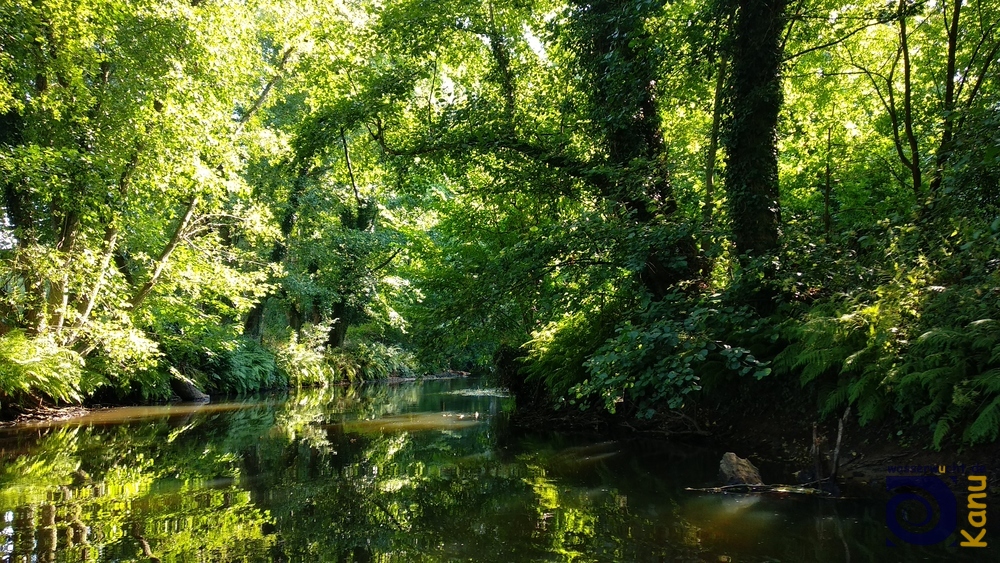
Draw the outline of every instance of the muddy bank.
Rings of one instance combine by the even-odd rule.
[[[529,432],[537,430],[604,434],[618,439],[652,438],[714,446],[721,451],[733,451],[759,465],[765,483],[797,484],[817,480],[817,449],[821,477],[829,478],[837,443],[838,417],[823,418],[800,405],[775,409],[780,403],[768,402],[771,408],[749,409],[699,406],[680,412],[661,413],[646,422],[595,410],[581,411],[575,408],[554,409],[544,403],[533,402],[518,406],[511,423]],[[991,494],[1000,493],[1000,442],[972,447],[948,443],[937,452],[931,447],[932,437],[929,429],[921,429],[892,418],[860,427],[856,415],[847,414],[841,432],[837,480],[844,495],[886,494],[886,475],[936,474],[942,466],[948,475],[960,477],[950,481],[955,489],[965,489],[964,473],[974,469],[987,475]]]
[[[991,493],[1000,492],[1000,442],[971,447],[958,444],[946,444],[938,452],[932,448],[931,430],[911,426],[905,432],[898,429],[907,425],[893,418],[861,427],[856,416],[847,415],[843,428],[838,475],[838,481],[848,490],[861,488],[886,492],[885,481],[887,475],[909,475],[938,474],[943,467],[946,474],[961,477],[951,481],[957,489],[965,489],[964,474],[972,470],[987,475]],[[813,473],[816,462],[815,450],[819,450],[825,472],[829,470],[838,431],[837,420],[799,419],[792,413],[775,410],[769,416],[740,418],[732,413],[714,422],[706,422],[712,433],[711,440],[727,448],[740,448],[749,457],[774,466],[785,466]],[[795,482],[796,474],[786,474],[780,477]],[[813,423],[817,426],[814,439]]]

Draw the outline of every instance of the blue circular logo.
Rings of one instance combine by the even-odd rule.
[[[932,545],[942,542],[954,533],[957,527],[957,502],[953,493],[940,478],[932,476],[886,476],[886,490],[895,492],[886,505],[886,525],[899,540],[912,545]],[[886,544],[894,545],[890,539]]]

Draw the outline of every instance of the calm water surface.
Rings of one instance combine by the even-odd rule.
[[[781,499],[740,495],[713,495],[685,492],[683,487],[712,485],[721,451],[649,441],[610,442],[600,438],[539,433],[514,435],[504,424],[511,400],[474,380],[455,379],[356,389],[332,388],[240,403],[116,409],[66,423],[0,430],[0,562],[95,561],[223,562],[234,561],[652,561],[857,562],[993,560],[959,550],[885,546],[884,500]]]

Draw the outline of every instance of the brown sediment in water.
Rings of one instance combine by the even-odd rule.
[[[353,420],[323,426],[327,428],[337,429],[349,433],[383,433],[458,430],[475,426],[483,420],[475,414],[463,414],[448,412],[443,413],[420,413],[393,415],[370,420]]]
[[[118,424],[147,419],[183,416],[199,413],[212,413],[233,411],[256,407],[263,403],[173,403],[175,404],[100,408],[70,407],[37,409],[24,414],[14,421],[0,424],[0,428],[43,428],[70,425],[103,425]]]

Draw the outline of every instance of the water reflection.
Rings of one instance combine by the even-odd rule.
[[[552,435],[513,436],[505,429],[503,413],[511,407],[504,394],[464,379],[408,385],[326,389],[242,403],[115,410],[64,423],[0,431],[0,561],[186,561],[833,561],[960,560],[945,550],[886,548],[880,503],[695,494],[682,488],[708,484],[716,472],[720,452],[653,442],[618,442]]]
[[[402,415],[391,415],[378,418],[355,420],[333,425],[327,428],[336,428],[344,432],[370,433],[372,432],[381,433],[458,430],[466,429],[485,421],[481,420],[478,412],[471,414],[446,412],[444,413],[414,413]]]

